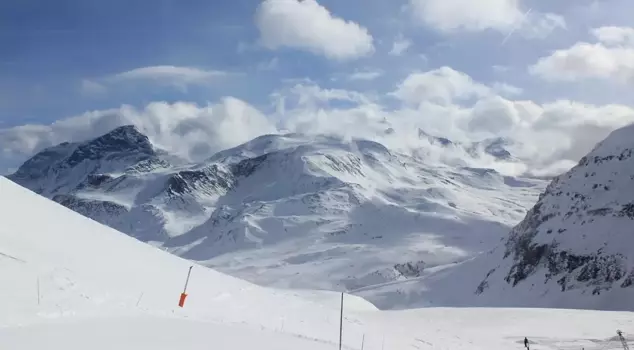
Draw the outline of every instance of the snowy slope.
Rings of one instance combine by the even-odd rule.
[[[339,335],[339,296],[328,292],[284,291],[260,287],[196,265],[188,289],[189,295],[185,308],[175,307],[190,262],[161,251],[81,216],[0,177],[0,273],[3,283],[0,294],[0,342],[3,348],[29,350],[52,349],[56,350],[105,349],[135,350],[259,349],[265,350],[298,349],[336,349]],[[379,311],[359,298],[345,296],[344,349],[484,349],[522,349],[521,340],[528,335],[534,349],[619,349],[614,330],[621,327],[627,335],[634,324],[632,313],[550,310],[490,309],[429,309],[394,312]]]
[[[68,324],[79,323],[77,327],[98,335],[96,330],[82,325],[85,318],[93,325],[103,324],[113,328],[119,319],[124,321],[116,328],[125,333],[127,325],[136,325],[144,334],[128,330],[134,340],[146,337],[152,328],[143,320],[151,317],[150,324],[164,324],[165,331],[173,325],[182,332],[201,332],[201,324],[188,331],[186,320],[226,325],[217,329],[218,335],[226,334],[237,339],[243,331],[259,333],[264,328],[273,331],[283,326],[287,335],[300,335],[305,338],[329,339],[330,328],[336,328],[338,308],[336,302],[324,303],[328,298],[322,293],[277,291],[262,288],[199,266],[194,268],[188,290],[186,309],[180,309],[176,306],[190,262],[171,255],[90,220],[24,189],[0,176],[0,211],[2,218],[0,229],[0,267],[4,284],[0,291],[0,344],[4,338],[21,337],[11,327],[36,324],[35,329],[46,333],[60,331],[70,337],[65,328]],[[372,305],[350,296],[349,310],[376,310]],[[306,328],[302,324],[305,315],[314,315],[315,320]],[[237,329],[226,328],[235,325],[242,327]],[[268,336],[254,334],[266,340]],[[197,337],[208,336],[206,331]],[[284,348],[291,348],[292,341]],[[304,346],[296,340],[294,344]],[[177,325],[173,319],[180,320]]]
[[[294,134],[262,136],[240,146],[217,153],[201,164],[183,164],[154,148],[149,140],[133,127],[121,127],[100,138],[77,145],[60,146],[42,152],[23,165],[11,179],[80,213],[141,240],[164,248],[170,252],[260,284],[282,287],[348,290],[419,277],[424,269],[463,261],[491,248],[522,218],[545,185],[544,181],[507,177],[489,169],[449,166],[429,159],[412,157],[392,151],[381,144],[366,140],[345,141],[332,137]],[[82,160],[74,150],[80,148],[92,151]]]
[[[576,299],[585,300],[592,299],[592,304],[601,308],[634,310],[634,236],[634,138],[634,124],[614,132],[605,140],[600,143],[572,169],[552,182],[526,217],[511,233],[505,245],[503,262],[492,271],[482,286],[482,293],[486,293],[487,285],[502,279],[515,289],[525,289],[530,287],[539,292],[551,292],[564,304],[577,304]]]
[[[521,223],[517,225],[499,247],[466,262],[430,271],[416,280],[385,285],[360,291],[358,295],[372,295],[374,302],[381,307],[401,307],[437,305],[556,307],[611,310],[634,310],[634,185],[634,125],[613,132],[607,139],[600,143],[570,171],[553,180]],[[401,296],[400,301],[395,301],[395,295]]]

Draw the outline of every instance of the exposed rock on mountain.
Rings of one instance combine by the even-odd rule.
[[[74,144],[64,144],[44,150],[25,163],[10,179],[97,221],[183,257],[199,261],[229,273],[263,284],[287,287],[337,289],[354,289],[396,281],[417,278],[427,270],[465,260],[493,246],[526,212],[544,186],[544,181],[506,177],[490,169],[452,167],[411,157],[389,149],[379,143],[367,140],[344,141],[335,137],[294,134],[262,136],[234,148],[218,152],[200,164],[186,164],[155,147],[150,140],[133,127],[124,126],[96,139]]]
[[[494,281],[499,283],[501,279],[512,288],[524,289],[542,285],[549,294],[556,295],[550,300],[559,300],[567,296],[573,300],[579,295],[600,295],[607,292],[612,296],[625,293],[634,298],[634,250],[631,246],[634,242],[634,137],[634,125],[613,132],[606,140],[600,143],[571,170],[553,180],[522,222],[512,230],[503,248],[503,262],[490,271],[476,292],[481,294],[498,293],[490,286]]]

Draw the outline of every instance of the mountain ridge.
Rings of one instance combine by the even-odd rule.
[[[86,216],[165,250],[260,284],[287,287],[350,290],[391,281],[415,278],[426,269],[467,259],[487,249],[521,218],[545,184],[540,180],[504,176],[490,169],[449,166],[396,152],[375,141],[356,139],[348,141],[325,135],[315,137],[300,134],[264,135],[239,146],[216,153],[203,162],[192,164],[173,162],[167,153],[157,149],[136,129],[126,129],[121,135],[141,140],[141,151],[113,152],[109,145],[87,141],[95,155],[69,167],[68,155],[59,159],[37,155],[33,159],[51,159],[52,168],[65,171],[46,172],[48,163],[28,162],[15,174],[28,173],[29,163],[43,166],[29,171],[43,175],[39,178],[12,175],[10,179]],[[105,137],[117,141],[120,137]]]
[[[575,308],[603,310],[634,310],[634,253],[631,249],[633,237],[631,229],[634,222],[634,142],[631,138],[634,128],[634,124],[615,131],[598,144],[569,171],[552,180],[526,215],[494,248],[458,264],[427,271],[417,279],[362,290],[359,295],[372,297],[376,305],[382,308],[400,308],[430,306],[450,306]],[[395,299],[394,295],[403,295],[405,300],[414,300],[408,304]]]

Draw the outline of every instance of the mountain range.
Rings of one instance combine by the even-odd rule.
[[[489,251],[457,264],[428,270],[418,278],[369,288],[357,292],[363,296],[371,297],[375,304],[384,308],[407,308],[421,306],[486,306],[564,308],[610,310],[634,310],[634,252],[631,248],[634,235],[634,160],[634,124],[615,131],[578,162],[577,166],[552,180],[526,215],[506,236],[502,241]]]
[[[170,252],[256,283],[281,287],[339,290],[353,290],[420,278],[425,271],[466,261],[491,248],[507,235],[510,228],[522,219],[547,184],[542,180],[504,176],[491,169],[452,166],[391,150],[377,142],[362,139],[344,140],[334,137],[296,134],[264,135],[239,146],[213,154],[206,161],[190,164],[157,147],[134,126],[123,126],[97,138],[77,143],[65,143],[43,150],[24,163],[9,179],[92,219]],[[486,149],[501,147],[499,141],[488,142]]]
[[[362,296],[381,308],[407,308],[417,306],[529,306],[613,309],[634,308],[626,299],[632,295],[634,280],[634,257],[629,248],[634,211],[633,141],[628,138],[634,126],[617,130],[581,160],[577,166],[548,183],[539,179],[504,176],[491,169],[450,165],[394,151],[375,141],[299,134],[264,135],[239,146],[213,154],[203,162],[191,164],[157,147],[134,126],[122,126],[100,137],[78,143],[64,143],[39,152],[21,166],[9,179],[88,217],[169,252],[259,284],[304,289],[346,290]],[[504,162],[513,158],[504,147],[512,142],[502,139],[491,139],[469,145],[465,150],[478,148]],[[418,135],[446,147],[464,147],[445,138],[430,136],[422,131]]]

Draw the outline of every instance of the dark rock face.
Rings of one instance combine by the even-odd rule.
[[[108,133],[89,142],[80,144],[66,161],[68,167],[72,167],[86,160],[115,159],[127,154],[133,154],[139,157],[139,161],[144,160],[156,155],[154,149],[147,136],[143,135],[134,126],[122,126]]]
[[[253,158],[245,159],[235,164],[231,168],[231,172],[237,177],[247,177],[254,173],[258,168],[260,166],[270,157],[270,154],[266,154]]]
[[[512,156],[510,152],[504,148],[508,143],[505,139],[498,139],[484,147],[484,151],[488,154],[498,159],[503,160],[508,160],[512,158]]]
[[[169,176],[166,185],[166,192],[171,196],[176,196],[186,194],[192,194],[199,191],[206,194],[225,192],[231,189],[234,184],[234,175],[214,164],[199,170],[188,170],[180,171]]]
[[[109,224],[108,219],[112,217],[116,217],[128,212],[126,208],[120,205],[106,201],[86,200],[75,197],[71,195],[57,195],[52,198],[52,200],[78,213],[91,218],[103,224]]]
[[[65,143],[45,149],[28,160],[13,174],[7,177],[13,181],[38,193],[42,193],[50,183],[45,185],[37,182],[44,180],[66,186],[72,181],[81,182],[89,186],[94,186],[100,181],[105,181],[105,175],[100,173],[104,169],[108,170],[111,163],[118,163],[114,165],[121,171],[130,166],[133,172],[135,167],[139,170],[152,164],[161,162],[149,139],[132,126],[122,126],[98,138],[81,143]]]
[[[420,261],[416,262],[409,262],[402,264],[396,264],[394,267],[403,277],[410,278],[420,277],[426,265],[424,261]]]

